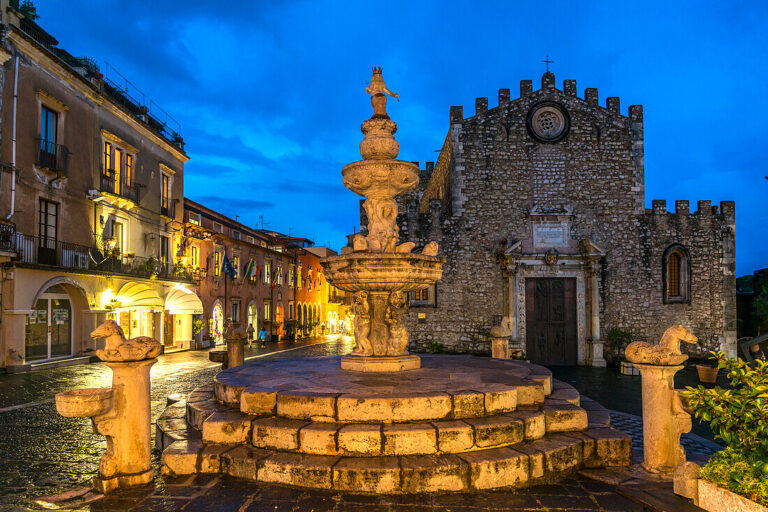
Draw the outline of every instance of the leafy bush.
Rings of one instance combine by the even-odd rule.
[[[614,328],[609,331],[607,338],[607,347],[609,352],[616,355],[618,357],[623,357],[624,350],[628,344],[632,342],[633,337],[632,333],[618,328]]]
[[[727,444],[727,449],[713,457],[702,470],[701,477],[759,503],[768,504],[768,362],[757,360],[754,367],[742,360],[726,358],[723,352],[712,352],[712,359],[717,360],[717,368],[724,369],[733,389],[690,387],[681,392],[681,396],[697,418],[709,422],[715,437],[723,440]]]
[[[197,337],[197,336],[203,329],[204,325],[204,321],[200,319],[195,319],[192,323],[192,333],[193,337]]]
[[[426,352],[430,354],[436,354],[444,352],[444,348],[443,344],[436,342],[431,342],[427,345],[426,350]]]

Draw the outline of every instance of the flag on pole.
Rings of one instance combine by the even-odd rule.
[[[225,253],[223,260],[221,271],[224,274],[228,274],[231,280],[234,281],[235,279],[235,272],[234,268]]]
[[[249,279],[253,277],[254,266],[254,262],[251,258],[248,264],[244,273],[244,279]]]

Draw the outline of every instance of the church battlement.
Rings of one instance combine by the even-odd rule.
[[[502,88],[498,90],[498,107],[504,107],[517,100],[526,98],[534,94],[533,80],[520,80],[519,97],[513,100],[509,88]],[[642,105],[631,105],[626,116],[621,113],[620,97],[606,97],[604,109],[631,119],[631,121],[643,123],[643,110]],[[556,88],[554,73],[548,72],[542,75],[540,90],[551,89],[559,90],[567,96],[578,98],[576,79],[564,79],[562,90]],[[599,106],[599,96],[597,88],[585,88],[583,99],[588,105]],[[463,106],[450,106],[450,125],[460,124],[464,121]],[[486,114],[489,109],[487,97],[477,97],[475,101],[475,112],[474,117]]]
[[[733,220],[735,217],[735,201],[721,201],[719,205],[713,206],[710,200],[701,200],[697,201],[697,210],[691,214],[690,209],[690,202],[687,200],[676,200],[674,213],[667,210],[667,200],[653,199],[651,210],[646,210],[646,213],[656,216],[665,216],[669,217],[674,216],[680,217],[689,216],[719,216],[726,220]]]

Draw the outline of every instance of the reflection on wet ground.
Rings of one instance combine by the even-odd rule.
[[[104,364],[96,363],[18,374],[0,376],[0,453],[2,460],[0,467],[0,511],[5,504],[15,511],[25,498],[60,492],[88,482],[98,468],[98,461],[105,448],[104,437],[92,433],[90,420],[65,418],[57,414],[53,400],[55,394],[65,390],[83,387],[105,387],[111,384],[111,372]],[[220,365],[209,362],[207,351],[192,351],[161,356],[152,369],[152,421],[165,409],[167,395],[190,391],[196,387],[211,383],[213,376],[219,371]],[[280,359],[298,357],[313,357],[345,354],[354,346],[353,338],[327,337],[320,339],[303,340],[295,344],[283,343],[269,344],[266,349],[254,348],[246,350],[246,358]]]

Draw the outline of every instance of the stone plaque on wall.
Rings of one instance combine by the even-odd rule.
[[[538,248],[561,247],[567,246],[569,237],[567,225],[561,224],[533,224],[533,239],[534,247]]]

